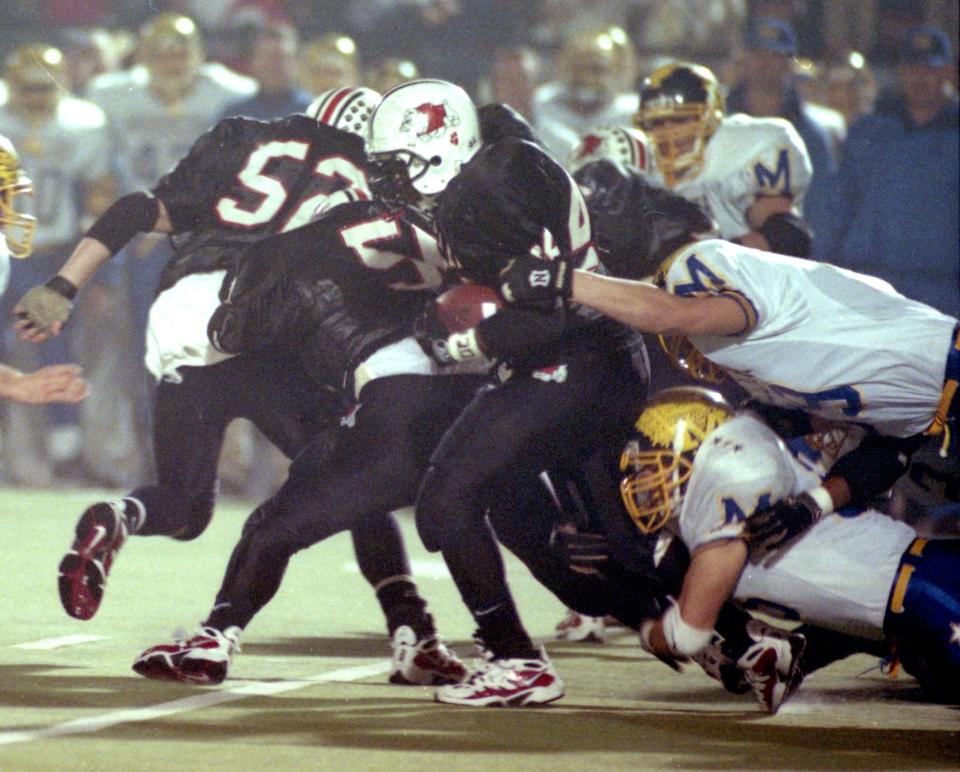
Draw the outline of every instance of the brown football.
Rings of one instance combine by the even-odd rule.
[[[497,312],[502,303],[495,290],[484,285],[472,283],[464,283],[447,290],[436,299],[437,311],[440,321],[450,333],[462,332],[475,326],[481,321]]]

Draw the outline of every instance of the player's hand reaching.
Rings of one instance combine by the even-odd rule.
[[[767,509],[755,512],[745,520],[745,536],[753,551],[769,551],[777,548],[804,532],[822,517],[823,512],[820,506],[809,493],[805,492],[793,497],[785,498]]]
[[[60,276],[56,276],[45,284],[34,287],[25,293],[12,311],[18,319],[15,325],[21,340],[36,342],[42,342],[59,334],[70,315],[77,289],[72,283]]]
[[[513,259],[500,271],[500,283],[498,289],[500,295],[506,303],[528,308],[549,311],[554,309],[565,299],[571,297],[574,269],[573,264],[567,259],[561,258],[546,260],[529,255],[524,255]]]
[[[88,383],[81,377],[81,368],[72,364],[58,364],[42,368],[32,373],[20,373],[5,368],[0,375],[0,393],[5,397],[25,404],[76,403],[85,399],[88,394]]]

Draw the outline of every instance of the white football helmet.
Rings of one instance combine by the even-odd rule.
[[[329,90],[319,95],[306,109],[306,114],[319,122],[366,138],[371,115],[381,98],[380,94],[372,89],[364,87],[343,87]]]
[[[481,147],[481,137],[477,109],[465,90],[444,80],[422,79],[399,84],[385,94],[371,116],[366,150],[375,163],[379,163],[384,174],[377,176],[384,196],[396,195],[397,186],[412,188],[416,195],[430,197],[441,192]]]
[[[568,158],[566,168],[571,174],[575,174],[582,167],[592,162],[605,159],[617,161],[624,165],[636,168],[648,174],[652,174],[654,167],[654,153],[649,139],[640,129],[629,127],[605,127],[594,130],[583,136]]]

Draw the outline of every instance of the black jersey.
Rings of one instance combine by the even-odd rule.
[[[459,266],[469,279],[497,287],[500,270],[515,256],[531,254],[546,260],[565,259],[580,269],[604,272],[592,239],[590,216],[581,191],[567,172],[539,146],[521,138],[509,137],[484,146],[464,167],[437,200],[436,227],[447,259]],[[551,314],[507,308],[480,322],[476,329],[486,355],[506,361],[513,369],[536,369],[563,360],[569,353],[586,348],[628,348],[639,368],[647,370],[646,354],[640,334],[592,309],[572,304]]]
[[[369,197],[362,138],[322,124],[304,115],[296,114],[268,122],[239,117],[222,120],[197,140],[187,155],[151,191],[166,205],[172,224],[175,253],[161,278],[160,290],[168,288],[185,275],[228,268],[245,247],[263,237],[293,229],[307,223],[320,205],[336,192],[351,189],[359,199]]]
[[[306,226],[262,240],[245,252],[225,306],[230,311],[229,331],[224,327],[216,332],[227,336],[215,341],[221,349],[250,352],[296,341],[317,367],[347,374],[377,349],[410,335],[413,321],[442,280],[442,263],[428,218],[411,208],[392,209],[378,200],[342,204]],[[218,311],[212,324],[220,323],[225,315]]]

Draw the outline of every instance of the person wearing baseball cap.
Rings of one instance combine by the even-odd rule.
[[[960,223],[960,201],[957,194],[960,104],[950,78],[956,65],[949,37],[939,28],[922,25],[907,30],[898,49],[895,86],[882,92],[873,112],[850,126],[830,208],[830,222],[820,227],[814,244],[817,256],[841,266],[885,279],[903,294],[953,316],[960,316],[960,246],[956,237]]]

